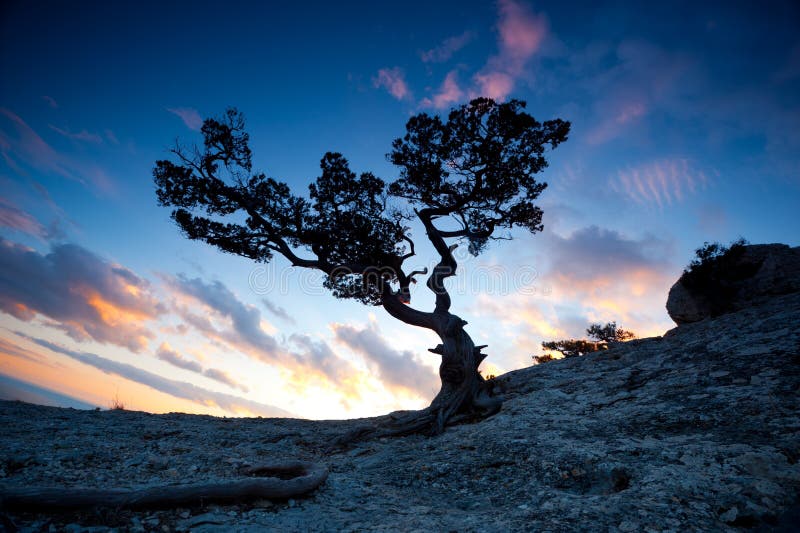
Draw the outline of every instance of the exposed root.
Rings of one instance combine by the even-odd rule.
[[[300,461],[259,465],[242,470],[244,474],[254,476],[208,483],[157,486],[138,489],[109,489],[30,487],[21,489],[0,489],[0,508],[11,510],[24,509],[69,509],[102,506],[122,508],[147,507],[168,507],[206,503],[210,501],[235,501],[253,498],[282,499],[297,497],[312,491],[324,482],[328,475],[328,469],[323,465]]]

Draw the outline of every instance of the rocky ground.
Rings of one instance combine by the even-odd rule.
[[[4,509],[3,526],[28,531],[215,531],[573,531],[722,531],[743,528],[796,531],[800,490],[800,292],[775,298],[761,306],[675,328],[663,337],[629,342],[600,353],[519,370],[496,378],[508,399],[501,412],[489,420],[449,428],[444,435],[432,438],[417,436],[364,442],[337,452],[325,452],[334,438],[366,421],[311,421],[288,419],[225,419],[177,414],[157,415],[124,411],[82,411],[0,401],[0,490],[35,485],[133,487],[201,481],[236,476],[239,466],[277,459],[301,459],[322,462],[331,470],[326,482],[307,497],[285,501],[259,501],[158,510],[99,509],[49,514]]]

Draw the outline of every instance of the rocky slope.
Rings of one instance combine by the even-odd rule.
[[[761,529],[793,530],[796,525],[800,479],[800,292],[773,298],[759,306],[675,328],[662,337],[629,342],[600,353],[519,370],[497,378],[508,399],[500,414],[478,423],[453,427],[437,438],[417,436],[362,442],[346,450],[325,452],[331,440],[365,421],[310,421],[287,419],[224,419],[176,414],[159,415],[122,411],[82,411],[0,402],[0,488],[40,485],[132,487],[234,477],[239,466],[271,459],[302,459],[323,462],[331,471],[326,483],[307,497],[289,501],[260,501],[159,510],[96,510],[50,514],[4,509],[4,527],[28,530],[213,531],[541,531],[663,531]]]

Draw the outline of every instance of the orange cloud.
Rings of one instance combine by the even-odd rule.
[[[7,274],[0,280],[0,310],[24,321],[30,321],[39,316],[46,317],[45,324],[64,331],[73,338],[80,341],[91,339],[98,342],[123,346],[135,352],[143,350],[154,336],[145,324],[161,315],[166,309],[151,292],[149,283],[122,266],[110,262],[77,245],[67,244],[54,245],[50,253],[43,255],[32,249],[0,238],[0,269]]]

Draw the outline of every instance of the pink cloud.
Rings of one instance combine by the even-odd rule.
[[[656,161],[618,171],[616,176],[610,180],[610,185],[613,190],[626,196],[635,202],[644,205],[655,205],[660,208],[682,201],[687,194],[693,194],[699,189],[704,189],[709,184],[709,179],[705,172],[694,168],[687,159],[669,159]]]
[[[50,107],[55,109],[59,107],[57,102],[51,97],[43,94],[42,99],[45,100]]]
[[[528,7],[512,0],[501,0],[499,4],[499,19],[498,23],[499,43],[499,53],[489,59],[484,68],[473,77],[479,91],[474,96],[488,96],[502,101],[512,92],[518,78],[523,75],[526,64],[538,51],[547,34],[547,23],[543,16],[532,13]]]
[[[458,102],[463,98],[464,93],[459,86],[457,76],[457,71],[450,71],[447,75],[438,92],[434,94],[431,98],[424,98],[420,103],[420,107],[433,107],[437,109],[442,109]]]
[[[179,107],[180,108],[167,108],[167,111],[174,114],[180,118],[188,128],[195,131],[199,131],[203,125],[203,120],[199,113],[196,109]]]
[[[102,169],[91,163],[87,163],[73,159],[55,150],[46,142],[26,123],[17,115],[9,110],[0,108],[0,119],[5,118],[5,121],[0,120],[0,152],[8,166],[21,175],[27,175],[21,164],[31,167],[38,171],[58,175],[85,185],[90,185],[101,192],[110,194],[114,189],[113,182]]]
[[[435,63],[444,62],[450,59],[454,53],[461,49],[474,39],[475,35],[471,31],[467,31],[457,36],[450,37],[446,39],[438,46],[429,50],[420,52],[420,57],[423,62],[428,63]]]
[[[629,127],[647,113],[647,108],[644,103],[637,101],[627,102],[618,107],[614,115],[604,120],[587,134],[587,143],[594,145],[603,144],[617,137],[625,131],[625,126]]]
[[[504,100],[513,89],[516,80],[510,75],[504,72],[498,71],[490,71],[484,74],[475,74],[474,79],[479,88],[478,95],[488,97],[497,100]]]
[[[66,129],[61,129],[52,125],[48,125],[52,130],[67,138],[78,141],[88,142],[96,144],[102,144],[103,142],[102,138],[97,134],[91,133],[84,129],[79,132],[72,132]]]
[[[499,4],[500,10],[500,20],[498,26],[501,39],[501,53],[522,62],[528,59],[537,52],[546,34],[547,30],[544,18],[531,13],[527,7],[520,3],[509,0],[501,0]]]
[[[46,229],[33,216],[17,207],[6,199],[0,197],[0,227],[5,227],[33,235],[39,237],[44,237],[47,233]]]
[[[404,72],[398,67],[379,69],[376,77],[373,78],[373,87],[377,88],[384,87],[395,99],[402,100],[411,96],[409,89],[404,77]]]

